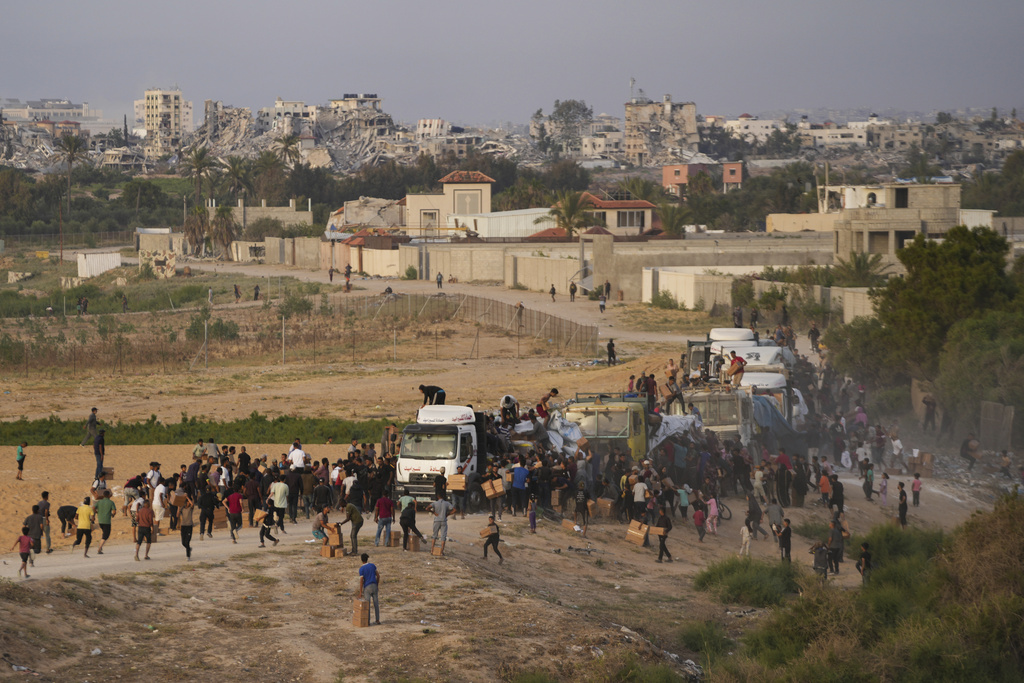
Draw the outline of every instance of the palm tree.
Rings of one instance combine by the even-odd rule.
[[[73,166],[84,157],[86,151],[83,139],[75,135],[65,134],[56,145],[61,158],[67,166],[67,206],[68,214],[70,217],[71,205],[71,187]]]
[[[884,273],[890,266],[882,264],[882,254],[855,253],[851,250],[849,260],[838,259],[833,271],[836,283],[841,286],[862,287],[874,286],[881,283],[884,279]]]
[[[182,172],[185,177],[192,178],[195,185],[195,202],[198,207],[202,202],[202,189],[203,179],[211,174],[216,164],[214,158],[210,156],[208,148],[204,147],[195,147],[188,154],[183,161]]]
[[[564,229],[570,239],[576,231],[587,227],[592,221],[589,211],[591,204],[590,194],[584,192],[568,191],[558,192],[556,202],[546,215],[535,219],[534,224],[550,221],[554,221],[557,227]]]
[[[230,156],[222,163],[226,179],[226,186],[229,193],[237,200],[240,193],[244,196],[247,192],[251,192],[253,188],[252,175],[252,170],[248,161],[238,156]]]
[[[293,165],[301,159],[301,153],[299,147],[299,137],[295,135],[288,135],[279,139],[277,143],[280,157],[287,165]]]
[[[678,204],[665,201],[660,203],[657,211],[661,221],[661,227],[665,234],[672,236],[681,236],[685,238],[684,226],[692,222],[690,208],[684,204]]]
[[[619,189],[629,192],[635,199],[648,201],[652,203],[658,203],[665,195],[664,188],[659,184],[649,179],[638,176],[632,176],[618,182]]]
[[[226,206],[218,206],[210,227],[210,236],[213,241],[222,247],[222,251],[228,260],[231,260],[231,244],[235,239],[236,224],[234,218],[232,207]]]
[[[208,225],[208,213],[204,206],[198,205],[193,207],[189,215],[185,221],[183,228],[185,239],[189,244],[192,249],[193,254],[199,252],[201,248],[205,248],[205,241]]]

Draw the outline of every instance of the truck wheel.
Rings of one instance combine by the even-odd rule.
[[[487,499],[480,485],[476,484],[471,487],[467,496],[467,506],[470,512],[477,512],[483,509],[487,504]]]

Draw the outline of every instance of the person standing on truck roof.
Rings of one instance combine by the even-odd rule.
[[[739,387],[745,371],[746,361],[741,357],[737,355],[735,350],[730,352],[730,373],[733,387]]]
[[[423,393],[424,401],[422,407],[429,405],[445,405],[446,393],[444,389],[440,387],[432,385],[421,385],[417,388]]]

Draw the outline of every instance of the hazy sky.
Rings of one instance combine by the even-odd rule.
[[[1024,107],[1024,0],[859,0],[812,2],[807,0],[633,1],[519,0],[515,2],[432,0],[235,2],[226,0],[143,2],[50,0],[47,4],[4,2],[0,12],[0,96],[20,98],[66,97],[102,108],[107,118],[119,118],[146,87],[179,85],[200,116],[205,98],[255,108],[271,105],[277,96],[319,104],[347,92],[375,92],[384,99],[384,109],[400,120],[439,117],[458,122],[526,121],[537,108],[549,110],[554,99],[582,98],[599,111],[622,116],[631,77],[655,100],[668,93],[677,101],[695,101],[701,114],[735,115],[772,109],[856,106],[921,110],[967,107]]]

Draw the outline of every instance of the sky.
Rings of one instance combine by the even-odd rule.
[[[0,15],[0,97],[27,99],[65,97],[103,109],[105,118],[119,119],[146,88],[178,86],[195,103],[197,120],[207,98],[254,109],[272,105],[276,97],[319,105],[345,93],[378,93],[387,112],[400,121],[439,117],[462,124],[525,123],[539,107],[549,112],[555,99],[583,99],[597,112],[622,116],[632,77],[652,100],[696,101],[698,113],[732,116],[745,112],[818,108],[893,108],[923,112],[970,107],[1018,107],[1024,118],[1024,0],[848,0],[844,2],[729,0],[717,2],[682,0],[600,0],[434,1],[410,0],[272,2],[221,0],[150,2],[52,0],[46,4],[5,2]]]

